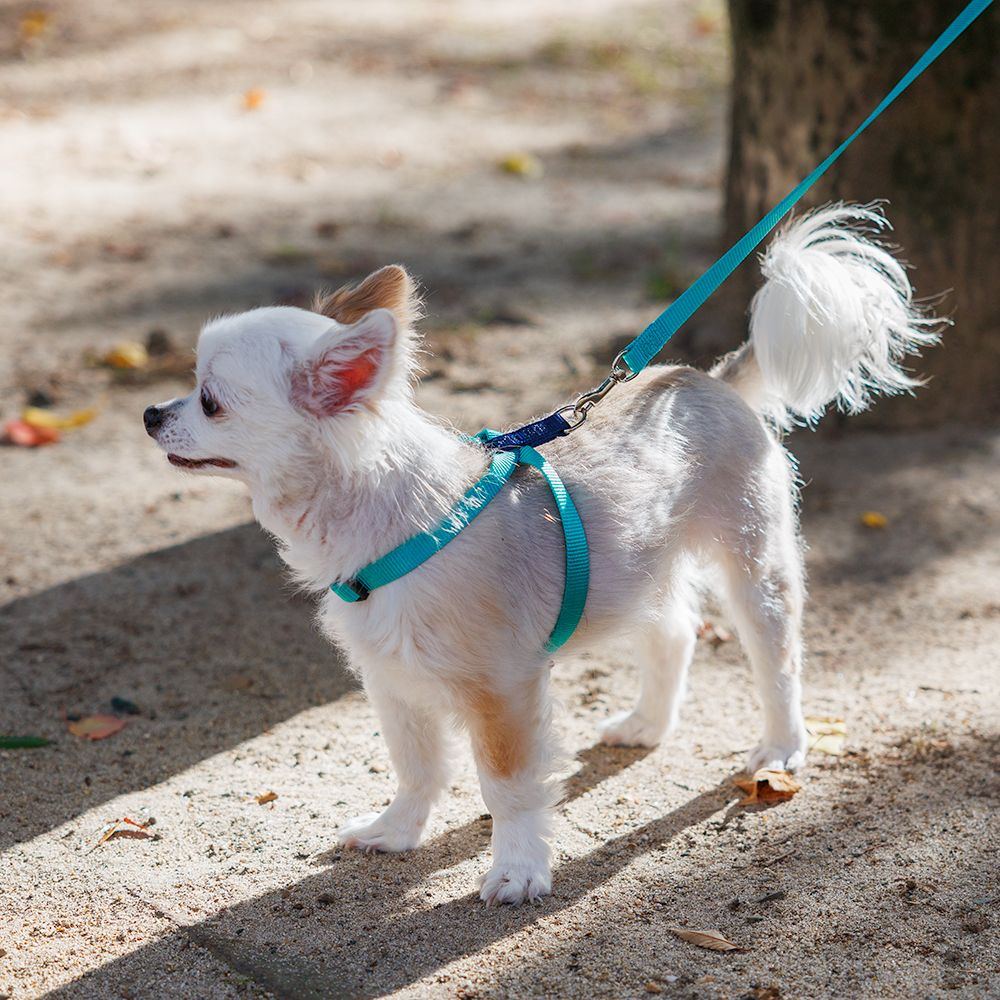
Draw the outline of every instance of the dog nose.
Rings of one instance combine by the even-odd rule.
[[[161,408],[154,405],[146,408],[143,417],[144,425],[147,432],[152,435],[162,422],[163,416],[163,412]]]

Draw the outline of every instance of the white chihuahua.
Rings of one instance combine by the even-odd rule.
[[[306,588],[323,593],[322,622],[329,635],[344,646],[378,713],[400,786],[387,810],[345,823],[339,841],[367,850],[402,851],[417,846],[433,804],[448,782],[448,731],[456,725],[469,733],[492,826],[493,867],[480,879],[482,899],[491,904],[531,900],[551,890],[547,822],[559,792],[554,770],[545,645],[560,609],[564,586],[565,544],[553,496],[538,469],[522,465],[478,516],[433,558],[357,603],[346,603],[328,589],[420,532],[432,531],[491,464],[486,449],[418,409],[413,398],[416,296],[406,271],[392,265],[318,303],[317,309],[263,308],[213,321],[200,334],[195,392],[146,410],[146,428],[174,465],[187,471],[236,477],[248,485],[257,521],[280,540],[283,558]],[[602,735],[608,744],[654,746],[674,729],[699,626],[697,591],[707,578],[725,599],[751,662],[764,712],[763,736],[748,767],[798,768],[808,748],[800,701],[804,586],[793,462],[777,440],[776,429],[815,419],[834,398],[851,411],[865,408],[871,391],[900,391],[917,384],[898,367],[902,355],[936,339],[930,321],[921,317],[900,263],[858,231],[886,225],[870,209],[836,206],[805,217],[778,235],[762,261],[766,282],[753,301],[750,340],[707,374],[687,367],[655,367],[617,388],[576,431],[541,447],[580,511],[589,544],[590,584],[583,617],[565,649],[572,653],[622,634],[634,639],[643,684],[635,710],[608,720]]]

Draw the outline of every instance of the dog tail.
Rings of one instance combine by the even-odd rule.
[[[874,394],[906,392],[923,383],[900,367],[902,358],[938,341],[943,321],[925,315],[913,300],[913,294],[902,263],[867,235],[890,227],[878,208],[836,204],[813,212],[787,225],[773,241],[762,258],[763,287],[756,293],[750,308],[750,338],[741,348],[718,363],[712,374],[731,384],[753,407],[782,427],[817,421],[832,400],[846,412],[857,413],[869,407]]]

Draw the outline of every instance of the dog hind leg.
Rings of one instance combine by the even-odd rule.
[[[764,730],[760,744],[750,753],[748,771],[752,773],[761,768],[794,770],[805,763],[807,739],[801,706],[802,616],[804,600],[803,570],[795,541],[790,541],[763,559],[728,558],[723,560],[729,609],[742,643],[750,660],[756,685],[764,709]]]
[[[650,629],[636,638],[634,644],[641,675],[641,689],[637,704],[631,712],[623,712],[609,718],[602,727],[602,740],[610,745],[653,747],[676,729],[681,704],[684,696],[688,669],[694,654],[700,618],[694,610],[694,601],[673,596],[664,606],[662,616]]]

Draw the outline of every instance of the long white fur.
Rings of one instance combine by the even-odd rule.
[[[789,411],[808,423],[817,420],[833,400],[845,411],[855,414],[869,407],[873,394],[906,391],[922,384],[900,368],[901,359],[938,340],[939,319],[928,318],[914,305],[912,290],[901,262],[865,234],[888,228],[888,222],[876,208],[839,204],[811,213],[782,232],[762,257],[762,272],[767,281],[751,302],[751,342],[768,391],[776,403],[771,414],[783,427],[792,423]]]
[[[451,733],[469,735],[493,826],[493,864],[479,882],[486,903],[518,903],[550,891],[548,822],[559,788],[552,778],[560,753],[552,728],[544,645],[558,613],[563,588],[564,544],[549,489],[536,470],[522,467],[474,522],[433,558],[361,603],[346,604],[327,590],[416,533],[435,525],[489,464],[483,450],[419,409],[412,398],[413,338],[392,312],[376,307],[347,325],[301,309],[262,309],[213,322],[201,334],[196,391],[147,411],[147,429],[174,462],[194,471],[238,477],[248,485],[258,521],[278,539],[284,558],[303,585],[322,594],[322,627],[345,648],[379,715],[400,785],[387,810],[343,823],[339,840],[365,850],[409,850],[418,844],[432,806],[447,784]],[[860,408],[874,391],[895,391],[915,384],[897,365],[901,352],[932,339],[911,307],[905,276],[893,258],[855,233],[854,222],[876,220],[869,210],[839,206],[795,222],[778,237],[765,258],[766,283],[755,304],[751,340],[708,374],[684,368],[652,368],[608,396],[580,429],[541,448],[564,480],[585,524],[591,555],[591,583],[583,620],[564,650],[571,653],[623,635],[634,639],[643,688],[633,711],[606,721],[602,738],[612,744],[655,746],[675,728],[697,633],[699,587],[709,577],[725,600],[751,662],[764,715],[760,742],[750,755],[748,767],[798,768],[808,745],[801,708],[803,571],[796,519],[795,472],[769,421],[784,423],[790,410],[810,420],[834,397]],[[383,269],[363,284],[365,303],[379,303],[380,287],[400,289],[409,281],[400,269]],[[203,408],[202,395],[220,404],[216,413]]]

